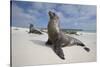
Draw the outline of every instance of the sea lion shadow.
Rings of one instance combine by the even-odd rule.
[[[45,45],[46,41],[38,40],[29,40],[36,45],[42,46],[45,47],[51,47],[46,45],[46,43]]]

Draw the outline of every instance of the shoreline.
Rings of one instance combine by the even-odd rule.
[[[87,31],[83,30],[84,31],[77,31],[75,32],[82,33],[96,33],[98,32],[93,30],[92,32],[91,30]],[[29,28],[24,27],[26,28],[22,27],[11,27],[11,29],[17,29],[15,28],[20,29],[27,29],[28,31]]]

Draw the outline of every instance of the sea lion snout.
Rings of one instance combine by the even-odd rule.
[[[56,13],[55,13],[51,11],[48,12],[50,19],[53,19],[58,20],[59,18]]]

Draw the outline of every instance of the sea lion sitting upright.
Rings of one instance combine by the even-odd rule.
[[[81,41],[77,39],[64,34],[59,28],[59,17],[57,16],[58,15],[53,12],[49,11],[48,13],[49,15],[50,21],[49,19],[48,26],[48,42],[47,40],[46,45],[51,45],[53,49],[53,50],[61,59],[65,59],[64,54],[62,48],[62,47],[69,46],[78,45],[76,46],[81,46],[88,52],[91,50],[85,46]]]

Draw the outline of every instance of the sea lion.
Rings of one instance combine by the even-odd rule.
[[[48,42],[47,40],[46,45],[50,45],[49,46],[51,45],[53,49],[53,50],[60,58],[64,60],[65,59],[64,54],[62,48],[63,47],[67,46],[71,46],[75,45],[83,47],[88,53],[89,51],[91,50],[84,45],[86,44],[84,44],[79,40],[70,36],[66,35],[60,30],[59,25],[59,18],[57,14],[51,11],[48,12],[49,16],[48,29]]]
[[[42,34],[42,32],[36,29],[35,29],[33,24],[30,24],[29,29],[29,33],[41,34]]]

